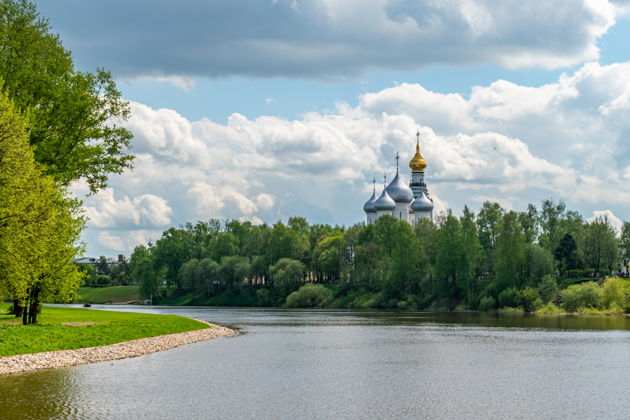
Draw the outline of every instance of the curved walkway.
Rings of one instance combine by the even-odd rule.
[[[174,348],[186,344],[234,334],[234,330],[214,324],[198,320],[203,323],[208,324],[211,328],[166,335],[144,338],[103,346],[68,350],[64,350],[0,357],[0,375],[12,374],[72,366],[90,363],[133,357]]]

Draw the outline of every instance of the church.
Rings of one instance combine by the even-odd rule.
[[[420,132],[416,133],[417,140],[416,151],[409,164],[411,171],[411,180],[408,186],[400,176],[398,165],[399,157],[396,153],[396,174],[394,178],[383,190],[380,196],[376,197],[375,179],[373,193],[370,199],[364,204],[363,209],[367,216],[367,223],[371,224],[379,217],[386,215],[392,216],[399,220],[403,220],[413,225],[423,218],[432,219],[433,207],[433,202],[429,195],[424,176],[427,164],[420,152],[419,140]]]

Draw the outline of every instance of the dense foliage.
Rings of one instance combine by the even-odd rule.
[[[79,203],[69,197],[65,189],[56,183],[50,176],[44,175],[34,159],[32,147],[28,144],[27,123],[4,93],[0,92],[0,261],[0,298],[8,297],[16,301],[16,315],[23,315],[23,324],[36,323],[40,302],[47,300],[69,301],[80,284],[81,275],[72,261],[81,250],[77,245],[83,222],[79,209]]]
[[[20,111],[28,115],[29,142],[33,145],[37,162],[41,163],[45,172],[64,185],[79,179],[86,180],[92,192],[104,187],[109,173],[120,173],[131,166],[132,158],[127,152],[132,134],[119,123],[129,116],[128,103],[123,100],[109,72],[99,68],[93,73],[75,70],[70,52],[64,48],[58,36],[52,33],[47,20],[39,16],[34,5],[26,0],[5,0],[0,3],[0,78],[4,80],[3,90]]]
[[[571,284],[596,280],[621,269],[622,260],[628,258],[626,242],[630,229],[626,223],[620,239],[607,219],[601,217],[587,222],[576,212],[566,210],[564,204],[548,200],[543,202],[540,210],[531,204],[525,212],[506,211],[497,203],[485,202],[477,214],[465,208],[460,218],[450,213],[437,216],[435,223],[424,219],[414,227],[386,216],[369,225],[361,223],[348,228],[308,223],[304,218],[292,217],[285,223],[254,225],[248,222],[211,220],[168,229],[152,248],[137,247],[130,259],[132,281],[140,284],[146,295],[162,302],[211,304],[364,307],[411,309],[489,309],[518,306],[527,311],[533,311],[545,304],[567,302],[567,310],[592,307],[603,308],[604,301],[580,297],[586,292],[572,288],[559,292]],[[625,310],[625,285],[620,285],[609,293],[609,303]],[[330,294],[304,285],[323,285]],[[582,288],[602,287],[586,283]]]
[[[42,300],[67,301],[73,298],[83,275],[71,261],[82,251],[77,242],[84,223],[80,210],[80,202],[70,197],[65,187],[81,178],[93,193],[104,186],[110,173],[120,173],[131,165],[132,157],[127,154],[131,133],[119,124],[129,116],[128,104],[121,97],[110,74],[100,68],[94,73],[76,71],[70,52],[62,46],[58,36],[51,33],[47,20],[40,17],[33,3],[26,0],[5,0],[0,3],[0,262],[0,298],[14,299],[14,313],[23,319],[23,324],[36,323]],[[126,273],[102,274],[101,281],[111,274],[122,276]]]

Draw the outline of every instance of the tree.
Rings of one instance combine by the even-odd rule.
[[[197,268],[198,272],[197,273],[201,281],[201,286],[205,291],[206,296],[209,297],[215,285],[219,284],[219,264],[209,258],[204,258],[199,261]]]
[[[29,113],[28,129],[36,160],[43,165],[45,172],[64,185],[84,177],[93,193],[106,185],[108,173],[121,173],[130,167],[133,159],[127,152],[132,134],[119,124],[129,116],[129,105],[122,98],[109,72],[98,68],[95,73],[75,71],[70,52],[62,46],[59,36],[52,34],[47,20],[39,16],[34,5],[26,0],[5,0],[0,5],[0,77],[5,81],[4,90],[19,109]]]
[[[627,265],[630,258],[630,222],[625,221],[623,224],[621,232],[620,241],[620,255],[622,259],[626,265],[626,270],[628,269]]]
[[[562,201],[556,204],[553,200],[543,200],[541,211],[539,215],[542,232],[540,236],[539,242],[542,247],[553,253],[558,248],[560,240],[562,236],[561,227],[561,221],[565,213],[566,207]]]
[[[317,245],[313,253],[314,258],[319,273],[323,275],[322,279],[326,282],[333,282],[339,279],[343,262],[347,257],[347,247],[342,232],[336,232],[321,240]]]
[[[129,264],[130,268],[132,281],[140,286],[141,295],[147,298],[152,298],[158,294],[158,290],[164,279],[166,268],[157,271],[155,271],[151,253],[142,244],[136,247],[131,255]]]
[[[449,212],[444,222],[437,231],[435,236],[436,244],[436,255],[435,274],[438,281],[436,293],[442,300],[445,305],[450,309],[454,308],[458,300],[462,295],[462,280],[467,274],[468,267],[465,261],[466,258],[462,240],[461,227],[458,219]]]
[[[474,214],[465,206],[460,220],[465,267],[464,271],[466,287],[466,302],[469,307],[474,307],[476,304],[478,289],[477,279],[479,275],[480,258],[482,249],[479,240],[479,236]]]
[[[555,250],[554,255],[560,266],[560,271],[565,273],[569,270],[577,269],[578,263],[577,244],[575,240],[571,234],[566,233],[560,241],[559,246]]]
[[[496,243],[496,280],[500,290],[508,287],[521,288],[523,284],[525,261],[525,236],[519,223],[515,212],[509,211],[503,218],[499,227]]]
[[[536,289],[531,287],[527,287],[524,289],[519,291],[517,295],[517,301],[518,303],[526,313],[532,312],[538,308],[542,302]]]
[[[198,275],[198,265],[199,261],[195,258],[192,258],[184,263],[181,267],[178,274],[180,278],[180,284],[182,285],[182,289],[192,291],[192,299],[194,302],[196,292],[199,287],[200,279]]]
[[[250,273],[251,267],[246,257],[236,256],[228,256],[222,258],[219,270],[224,283],[227,287],[233,291],[236,291]]]
[[[538,288],[539,293],[542,299],[543,303],[547,303],[556,300],[559,290],[557,283],[556,278],[551,275],[544,275]]]
[[[525,242],[525,271],[523,274],[528,285],[536,287],[544,276],[555,273],[554,262],[552,255],[545,249],[536,244]]]
[[[495,272],[495,248],[498,235],[499,226],[504,213],[504,211],[498,203],[486,201],[483,204],[476,219],[479,233],[479,240],[482,247],[482,267],[483,273],[493,277]]]
[[[179,270],[183,263],[189,259],[191,248],[191,236],[184,230],[172,227],[163,232],[161,239],[158,240],[152,251],[152,260],[155,266],[156,272],[160,269],[164,267],[166,271],[167,286],[171,286],[174,280],[177,288],[181,288],[181,278],[178,276]]]
[[[110,273],[110,269],[108,261],[106,257],[104,256],[100,256],[98,260],[95,263],[95,267],[96,269],[98,274],[105,275],[109,275]]]
[[[26,120],[20,115],[5,94],[0,93],[0,258],[3,262],[0,266],[0,291],[18,302],[18,306],[23,308],[23,324],[36,324],[41,301],[52,299],[65,302],[71,300],[82,279],[82,275],[72,261],[82,249],[77,243],[84,224],[78,201],[69,198],[66,190],[55,183],[51,177],[44,175],[35,163],[32,147],[28,145]]]
[[[419,241],[409,225],[403,221],[398,221],[394,236],[395,244],[391,257],[391,264],[383,290],[384,295],[388,298],[400,299],[404,299],[418,293],[422,274],[426,274],[427,271],[425,267],[427,262]]]
[[[281,296],[286,296],[299,288],[304,279],[304,265],[299,261],[287,258],[281,258],[277,263],[270,268],[270,272],[273,280],[274,288],[279,292]]]
[[[598,272],[603,268],[610,270],[614,269],[618,261],[618,241],[616,237],[614,229],[606,217],[598,217],[586,225],[585,229],[584,246],[584,252],[587,264]]]
[[[518,219],[523,231],[525,235],[525,239],[527,243],[534,243],[538,240],[539,226],[539,220],[538,211],[534,205],[528,203],[528,208],[526,212],[522,212],[518,213]]]

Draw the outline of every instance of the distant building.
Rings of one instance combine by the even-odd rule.
[[[389,185],[385,186],[380,196],[376,199],[375,179],[373,193],[370,199],[364,204],[363,209],[367,217],[367,223],[371,224],[379,217],[386,215],[392,216],[399,220],[403,220],[413,225],[423,218],[432,219],[434,206],[424,179],[424,175],[427,164],[420,152],[419,139],[421,133],[417,132],[416,152],[409,163],[411,170],[411,182],[407,185],[403,180],[399,172],[398,164],[399,156],[396,154],[396,175]]]

